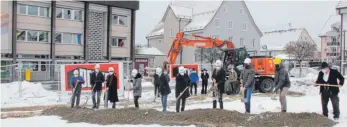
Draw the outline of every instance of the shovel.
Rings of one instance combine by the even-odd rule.
[[[131,83],[129,83],[128,86],[128,91],[127,102],[124,106],[124,108],[128,108],[130,101],[130,91]]]
[[[271,98],[271,100],[279,100],[275,97],[277,96],[275,92]]]

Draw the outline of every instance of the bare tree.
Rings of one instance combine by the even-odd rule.
[[[315,43],[311,43],[306,41],[294,41],[296,42],[291,42],[286,45],[284,49],[287,54],[289,55],[293,55],[298,62],[299,62],[300,66],[300,74],[299,72],[300,78],[302,75],[302,61],[309,60],[314,58],[314,54],[317,50],[317,45]]]
[[[220,49],[216,48],[197,48],[195,51],[195,57],[197,61],[200,61],[205,62],[205,61],[211,64],[211,68],[213,68],[213,63],[217,60],[222,58],[222,51]]]

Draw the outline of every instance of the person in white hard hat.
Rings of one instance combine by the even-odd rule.
[[[222,67],[222,62],[221,60],[217,60],[215,63],[215,67],[213,71],[212,78],[213,82],[212,87],[216,87],[217,89],[217,91],[213,91],[213,98],[214,96],[213,103],[213,108],[216,108],[217,106],[217,98],[220,105],[220,109],[223,109],[223,100],[222,96],[224,92],[224,88],[225,80],[226,75],[225,72]]]
[[[97,64],[95,66],[95,71],[91,73],[90,79],[91,77],[90,83],[92,87],[92,95],[93,107],[91,108],[97,109],[99,108],[100,102],[100,98],[102,90],[102,85],[105,81],[105,77],[104,76],[100,71],[100,66],[101,65]],[[97,102],[95,96],[97,95]]]
[[[184,111],[185,107],[186,98],[190,97],[189,96],[189,89],[188,89],[190,85],[189,84],[187,79],[186,81],[185,74],[185,70],[183,66],[180,66],[179,69],[179,73],[176,77],[175,95],[176,99],[177,97],[176,106],[176,112]],[[180,106],[181,100],[182,102],[182,106]]]
[[[159,92],[161,95],[161,99],[163,110],[161,111],[166,112],[167,104],[167,98],[170,93],[171,93],[171,88],[170,90],[168,77],[165,73],[164,75],[163,72],[161,68],[156,71],[158,72],[156,72],[159,77],[160,83],[159,88]]]
[[[242,82],[241,86],[241,90],[244,91],[244,99],[243,99],[245,104],[245,108],[246,112],[244,113],[250,113],[251,101],[251,97],[254,85],[255,85],[255,74],[254,70],[252,66],[251,60],[250,58],[246,58],[244,61],[244,69],[241,75]]]
[[[114,69],[115,68],[111,67],[109,69],[109,74],[106,79],[106,84],[107,90],[106,90],[107,95],[105,96],[107,96],[107,100],[104,101],[109,101],[113,103],[112,106],[112,108],[115,108],[116,106],[116,101],[117,103],[119,101],[118,96],[117,90],[118,84],[118,79],[115,72],[114,73]],[[107,104],[106,107],[107,109]]]
[[[142,75],[137,71],[139,70],[133,69],[131,73],[131,75],[134,80],[132,80],[133,84],[133,87],[128,90],[133,90],[134,102],[135,108],[139,108],[138,100],[141,96],[142,92]]]
[[[76,102],[76,107],[79,108],[80,99],[81,91],[82,84],[84,84],[84,80],[82,76],[79,76],[79,74],[78,70],[74,70],[74,72],[72,73],[75,75],[71,78],[70,83],[70,88],[72,88],[71,106],[71,108],[73,108],[75,103],[75,99],[77,99]]]

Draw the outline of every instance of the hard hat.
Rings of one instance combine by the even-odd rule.
[[[215,63],[216,68],[217,67],[221,67],[222,65],[222,61],[221,60],[217,60]]]
[[[251,63],[251,59],[250,58],[246,58],[244,61],[245,64],[250,64]]]
[[[111,67],[109,68],[109,72],[114,71],[114,69],[115,68]]]
[[[281,59],[278,57],[277,56],[274,60],[274,64],[276,65],[281,63]]]
[[[134,78],[138,73],[138,70],[137,69],[133,69],[131,73],[131,74]]]
[[[98,68],[99,70],[100,66],[99,64],[96,64],[95,67],[96,70]]]
[[[162,73],[162,68],[158,67],[156,69],[156,73]]]
[[[73,74],[76,75],[78,75],[78,70],[74,70]]]

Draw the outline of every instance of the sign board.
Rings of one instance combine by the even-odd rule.
[[[61,65],[61,91],[71,93],[72,89],[69,84],[71,81],[72,76],[73,78],[73,72],[74,70],[78,70],[80,76],[82,76],[85,82],[82,86],[82,93],[85,92],[91,92],[92,87],[90,83],[90,75],[93,71],[94,73],[94,68],[96,64],[69,64],[65,65]],[[105,77],[105,82],[108,75],[108,68],[113,67],[117,77],[117,84],[118,94],[123,93],[124,91],[124,83],[123,68],[123,64],[122,62],[119,62],[115,63],[105,63],[99,64],[100,66],[100,71]],[[106,82],[103,85],[103,91],[106,87]]]
[[[184,66],[182,67],[189,69],[187,70],[194,69],[195,69],[198,75],[200,74],[199,65],[197,64],[172,64],[169,69],[170,71],[170,76],[171,78],[175,78],[177,74],[178,75],[179,74],[178,69],[180,66]]]

